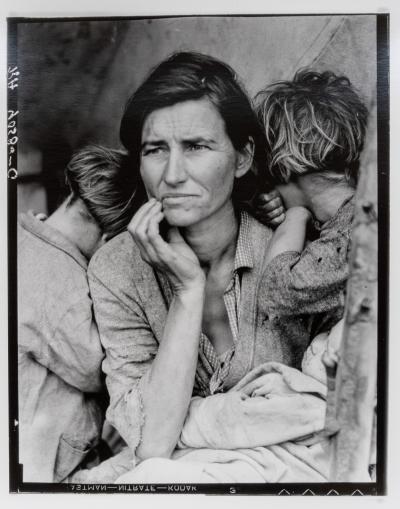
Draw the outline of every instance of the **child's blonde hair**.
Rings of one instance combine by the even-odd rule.
[[[286,183],[297,176],[312,172],[324,172],[335,180],[346,180],[355,187],[358,178],[359,158],[364,142],[368,112],[363,102],[352,86],[347,77],[328,72],[319,73],[308,69],[297,71],[293,81],[283,81],[272,84],[256,95],[257,111],[260,121],[264,124],[267,141],[267,180],[272,184]]]

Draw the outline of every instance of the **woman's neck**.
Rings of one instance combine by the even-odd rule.
[[[219,265],[222,262],[229,260],[233,262],[235,256],[237,235],[238,235],[239,222],[234,210],[233,205],[230,201],[227,205],[205,220],[188,228],[183,229],[181,232],[185,240],[193,250],[199,259],[201,266],[207,270]]]

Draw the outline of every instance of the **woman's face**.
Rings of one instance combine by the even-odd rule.
[[[198,224],[230,207],[234,178],[242,176],[250,168],[251,160],[247,165],[243,155],[235,150],[226,132],[224,121],[218,111],[208,99],[204,98],[199,100],[191,100],[153,111],[146,119],[143,126],[140,171],[148,196],[154,197],[161,202],[166,219],[171,226],[185,227]]]

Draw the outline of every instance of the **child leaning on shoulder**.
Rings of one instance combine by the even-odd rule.
[[[277,82],[258,93],[256,98],[258,115],[264,126],[267,141],[268,163],[265,173],[266,185],[274,191],[259,196],[256,213],[277,226],[270,244],[267,259],[268,286],[267,307],[273,316],[320,314],[319,326],[313,335],[330,328],[343,317],[345,289],[349,273],[348,256],[354,207],[354,194],[358,178],[360,154],[363,148],[368,114],[367,108],[347,78],[328,71],[321,73],[306,69],[298,72],[292,81]],[[310,242],[310,232],[314,232],[313,238]],[[282,201],[286,210],[281,209]]]

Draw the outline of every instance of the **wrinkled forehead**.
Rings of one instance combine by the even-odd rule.
[[[226,136],[225,122],[218,110],[207,97],[199,99],[183,101],[175,104],[154,110],[147,116],[143,124],[142,131],[142,143],[157,140],[163,140],[169,138],[183,139],[187,137],[209,137],[219,139]]]

